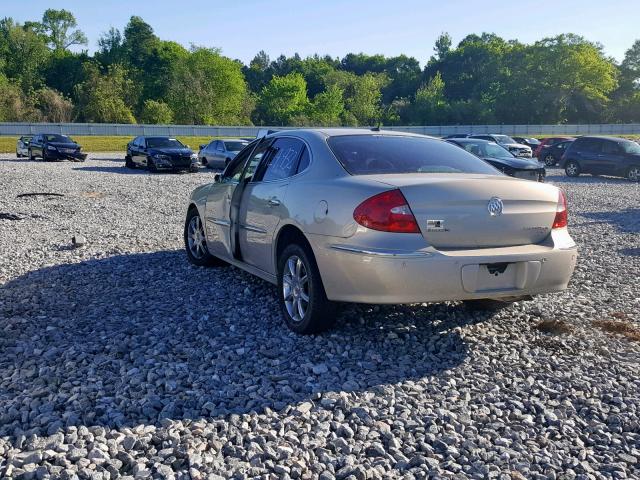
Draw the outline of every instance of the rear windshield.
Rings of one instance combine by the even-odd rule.
[[[505,148],[495,143],[485,142],[461,142],[461,146],[467,151],[473,154],[481,157],[504,158],[508,158],[512,159],[515,157]]]
[[[624,151],[629,154],[640,154],[640,145],[633,141],[625,140],[620,142],[620,144]]]
[[[494,139],[495,138],[497,142],[504,144],[513,144],[517,143],[514,139],[506,135],[494,135]]]
[[[176,139],[170,138],[146,138],[147,148],[183,148],[185,147],[181,142]]]
[[[225,145],[227,151],[238,152],[244,148],[250,142],[230,141],[224,141],[224,145]]]
[[[445,141],[418,137],[383,135],[348,135],[330,137],[328,143],[335,156],[351,175],[393,174],[414,173],[460,173],[499,174],[496,170],[480,159],[464,150]]]

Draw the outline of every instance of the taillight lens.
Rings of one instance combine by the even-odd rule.
[[[562,190],[559,190],[559,196],[558,200],[556,213],[552,228],[554,229],[567,227],[568,223],[568,210],[567,205],[566,198]]]
[[[358,224],[374,230],[398,233],[420,233],[417,222],[403,194],[397,189],[378,194],[369,198],[360,204],[354,211],[353,217]]]

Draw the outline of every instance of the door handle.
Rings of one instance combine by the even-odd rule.
[[[273,197],[268,200],[269,207],[270,206],[278,206],[282,203],[275,197]]]

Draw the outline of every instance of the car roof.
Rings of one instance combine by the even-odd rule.
[[[456,138],[452,139],[448,139],[448,140],[461,143],[470,143],[483,144],[481,143],[490,144],[495,144],[495,142],[487,140],[476,138]]]
[[[382,136],[380,135],[426,138],[437,140],[441,140],[435,137],[406,132],[399,131],[356,128],[306,128],[304,129],[298,129],[282,130],[268,135],[269,138],[275,138],[283,136],[315,137],[329,138],[330,137],[355,135],[362,136]]]
[[[151,139],[175,139],[175,137],[171,136],[161,136],[153,135],[151,136],[141,135],[140,138]]]
[[[232,141],[247,142],[248,144],[249,140],[244,139],[240,138],[221,138],[219,139],[215,139],[213,140],[226,141]]]
[[[619,137],[607,136],[598,136],[593,135],[589,136],[582,136],[577,138],[576,140],[581,139],[589,139],[606,140],[610,141],[619,142],[627,139],[624,139]]]

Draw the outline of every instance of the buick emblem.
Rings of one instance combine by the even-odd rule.
[[[498,216],[502,214],[503,212],[503,203],[501,199],[497,197],[492,197],[489,201],[487,205],[487,209],[491,216]]]

